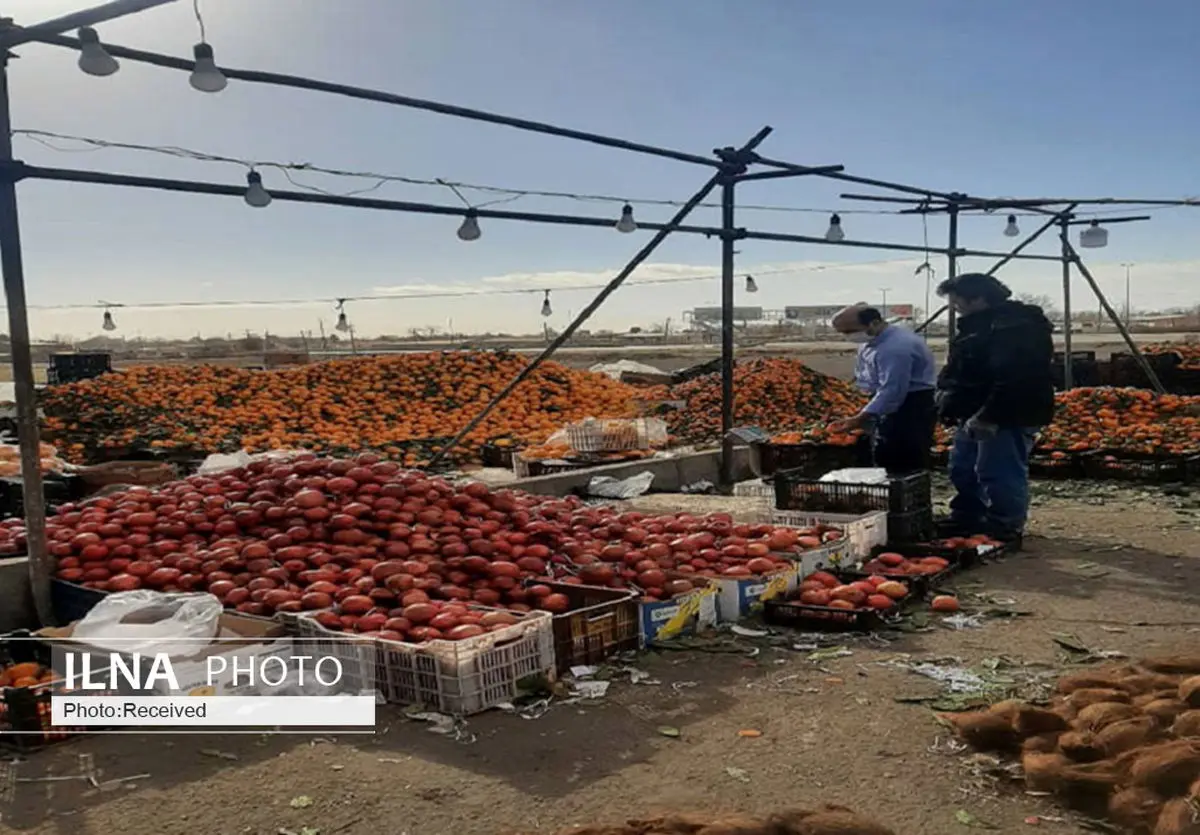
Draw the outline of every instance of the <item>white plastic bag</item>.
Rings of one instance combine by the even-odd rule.
[[[820,477],[819,481],[856,484],[888,484],[888,478],[885,468],[847,468],[829,472]]]
[[[252,457],[244,450],[240,450],[236,453],[230,454],[213,453],[207,456],[197,469],[197,475],[212,475],[244,467],[250,463]]]
[[[631,499],[648,492],[655,475],[649,471],[645,471],[636,475],[620,480],[607,476],[596,476],[590,479],[587,490],[588,495],[604,498],[617,499]]]
[[[97,648],[129,654],[146,654],[165,653],[172,656],[189,656],[197,653],[218,634],[223,606],[215,596],[204,593],[165,593],[142,589],[110,594],[103,599],[73,627],[72,638]]]

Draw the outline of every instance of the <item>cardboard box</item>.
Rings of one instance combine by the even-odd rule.
[[[651,602],[639,601],[640,641],[642,647],[650,646],[657,642],[669,640],[680,635],[693,633],[702,628],[715,626],[718,621],[717,606],[718,587],[713,583],[706,587],[670,600]]]
[[[721,577],[714,581],[718,587],[717,606],[719,622],[736,622],[760,612],[764,601],[780,597],[797,588],[802,567],[800,562],[791,566],[764,576],[738,579]]]

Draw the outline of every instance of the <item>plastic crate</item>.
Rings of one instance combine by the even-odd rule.
[[[888,622],[877,612],[870,609],[858,609],[850,610],[810,605],[788,600],[771,600],[764,603],[763,612],[764,621],[771,625],[784,626],[809,631],[869,631],[885,626]]]
[[[661,444],[667,440],[667,430],[665,422],[656,418],[624,418],[620,419],[589,419],[568,425],[565,430],[571,448],[579,453],[621,451],[650,449],[656,442]]]
[[[717,586],[717,613],[719,622],[737,622],[760,612],[766,602],[779,598],[795,590],[799,584],[800,562],[790,567],[781,569],[766,575],[740,578],[718,577],[711,580]]]
[[[48,381],[53,384],[68,383],[93,378],[112,371],[111,354],[100,352],[87,353],[50,354],[47,375]]]
[[[899,573],[869,572],[853,569],[843,569],[836,572],[838,577],[848,583],[866,579],[870,576],[882,576],[902,583],[909,588],[909,594],[900,604],[919,602],[930,596],[940,585],[958,571],[958,566],[953,563],[945,569],[934,574],[921,574],[911,575]],[[932,554],[923,554],[923,556],[936,556]]]
[[[1046,450],[1035,449],[1030,454],[1028,467],[1030,477],[1045,479],[1080,479],[1085,477],[1083,460],[1088,455],[1070,451]]]
[[[936,529],[932,507],[905,513],[892,513],[887,516],[888,543],[905,544],[929,542],[935,535]]]
[[[481,446],[481,461],[484,467],[511,469],[514,465],[515,451],[513,446],[502,446],[492,443],[486,443]]]
[[[529,478],[555,474],[597,466],[597,464],[565,459],[524,459],[519,453],[513,456],[513,471],[517,478]]]
[[[714,627],[718,622],[717,603],[718,587],[713,583],[670,600],[654,601],[638,600],[640,641],[642,646],[646,647],[706,628]]]
[[[924,471],[890,479],[884,484],[859,484],[816,480],[794,471],[781,471],[774,476],[777,510],[796,510],[817,513],[836,513],[860,515],[874,511],[886,511],[890,513],[906,513],[932,507],[932,490],[930,474]]]
[[[63,740],[89,729],[82,727],[56,726],[52,724],[51,701],[54,694],[63,692],[65,681],[59,680],[20,689],[15,687],[0,688],[0,744],[22,749],[36,748]],[[34,662],[49,667],[52,659],[51,645],[35,639],[28,630],[20,630],[0,637],[0,669],[13,663]]]
[[[860,560],[868,556],[875,547],[886,544],[888,540],[887,511],[875,511],[861,515],[847,514],[817,514],[794,511],[773,510],[763,517],[764,523],[796,528],[804,528],[825,525],[842,529],[846,533],[843,541],[848,542],[848,555],[855,560]]]
[[[1131,453],[1119,451],[1100,451],[1082,458],[1081,466],[1084,476],[1091,479],[1106,480],[1136,481],[1156,483],[1190,483],[1200,477],[1200,455],[1182,456]]]
[[[868,465],[869,455],[864,452],[863,444],[845,446],[812,443],[781,444],[767,442],[751,445],[758,451],[758,473],[768,476],[780,471],[789,471],[814,479],[834,470]]]
[[[67,624],[80,620],[106,596],[107,592],[57,579],[51,579],[51,605],[58,623]]]
[[[551,613],[538,611],[525,614],[515,625],[463,641],[432,641],[422,644],[401,643],[339,633],[324,629],[308,612],[294,621],[300,636],[317,641],[321,651],[338,657],[351,677],[356,673],[362,680],[362,691],[377,690],[388,703],[417,705],[460,717],[484,711],[520,696],[520,682],[527,677],[540,675],[552,680],[555,674],[554,635]]]
[[[554,650],[557,669],[560,674],[573,666],[596,664],[618,653],[638,650],[640,643],[637,591],[558,583],[544,583],[556,592],[566,595],[570,601],[571,611],[553,616]]]

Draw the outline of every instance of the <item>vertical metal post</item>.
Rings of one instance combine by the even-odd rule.
[[[734,381],[735,359],[734,353],[735,255],[735,179],[731,176],[724,176],[721,182],[722,239],[721,312],[721,388],[722,392],[721,421],[722,450],[719,473],[720,489],[729,489],[733,483],[733,439],[729,436],[734,427]]]
[[[948,208],[949,224],[949,238],[948,247],[950,251],[947,257],[948,266],[947,279],[953,279],[957,274],[958,226],[958,203],[951,203]],[[948,318],[947,323],[948,329],[947,344],[954,339],[956,324],[956,312],[951,304],[948,308]]]
[[[36,612],[41,624],[54,624],[50,592],[52,569],[46,547],[46,520],[40,458],[37,407],[28,323],[16,195],[16,178],[12,164],[11,120],[7,73],[8,53],[0,54],[0,166],[4,167],[0,179],[0,262],[7,305],[22,477],[29,574]]]
[[[1064,390],[1070,391],[1073,387],[1073,357],[1072,350],[1073,344],[1072,333],[1070,280],[1071,282],[1071,266],[1069,236],[1069,214],[1063,214],[1059,219],[1062,257],[1063,314],[1064,318]]]

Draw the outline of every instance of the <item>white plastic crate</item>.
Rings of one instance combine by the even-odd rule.
[[[345,659],[344,664],[362,664],[364,643],[373,660],[372,671],[374,687],[388,703],[418,705],[452,715],[464,716],[482,712],[519,696],[518,682],[531,675],[543,675],[549,680],[554,679],[555,667],[552,616],[549,612],[536,611],[522,615],[519,623],[481,636],[460,641],[439,640],[416,644],[362,638],[347,640],[323,627],[307,614],[297,619],[301,636],[320,636],[329,640],[328,650]]]
[[[842,529],[845,533],[844,543],[848,543],[848,548],[841,560],[843,564],[847,556],[858,563],[867,558],[875,547],[886,545],[888,540],[887,511],[878,511],[860,515],[842,514],[816,514],[797,511],[771,510],[762,521],[769,523],[790,527],[803,528],[825,525]]]
[[[733,488],[733,496],[743,498],[756,498],[769,500],[770,506],[774,507],[775,491],[774,486],[760,479],[738,482]]]
[[[600,452],[607,451],[644,450],[666,441],[666,423],[659,418],[636,418],[632,419],[588,419],[566,426],[566,434],[571,448],[577,452]]]

